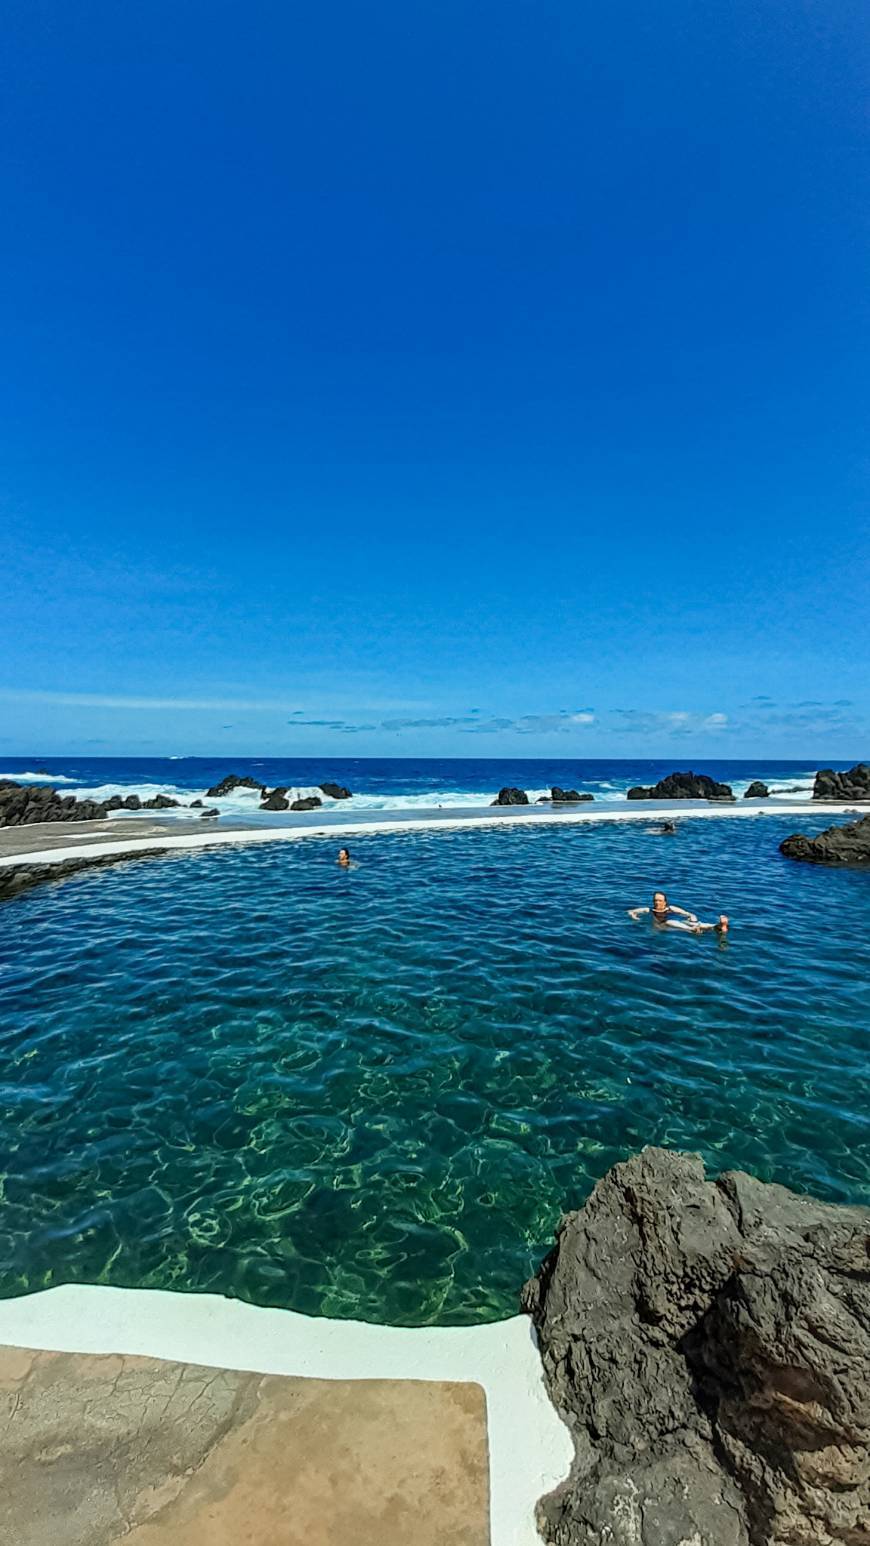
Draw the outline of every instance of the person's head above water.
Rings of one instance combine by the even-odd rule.
[[[715,931],[721,934],[727,934],[729,931],[729,919],[727,915],[722,914],[714,926]]]
[[[669,906],[668,900],[666,894],[662,891],[656,891],[653,895],[651,911],[654,913],[662,913],[667,911]]]
[[[338,851],[337,863],[343,867],[349,867],[351,861],[350,858],[350,853],[348,849],[343,847]]]

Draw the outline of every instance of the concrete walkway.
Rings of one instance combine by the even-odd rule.
[[[488,1546],[490,1539],[485,1395],[478,1384],[386,1380],[332,1381],[250,1373],[140,1357],[82,1355],[0,1348],[0,1546],[155,1546],[410,1546]]]
[[[535,1523],[535,1503],[567,1476],[574,1447],[545,1392],[537,1346],[527,1317],[469,1327],[408,1329],[304,1316],[205,1294],[70,1285],[0,1301],[0,1546],[155,1546],[541,1546]]]

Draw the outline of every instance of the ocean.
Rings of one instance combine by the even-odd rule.
[[[351,789],[352,801],[340,803],[345,811],[478,807],[489,804],[503,785],[524,788],[532,801],[556,785],[591,793],[597,803],[621,804],[630,786],[652,784],[686,763],[675,756],[666,760],[534,759],[479,759],[203,758],[41,758],[35,756],[3,759],[0,775],[26,782],[52,782],[65,791],[99,799],[136,792],[144,799],[161,793],[189,805],[228,774],[249,775],[272,787],[286,784],[297,797],[316,792],[320,783],[332,781]],[[816,768],[805,761],[730,761],[701,758],[694,770],[731,784],[738,797],[756,777],[769,784],[772,799],[809,799]],[[281,825],[281,813],[260,813],[255,792],[237,791],[229,797],[212,801],[223,815]],[[850,762],[836,762],[834,767],[848,767]],[[326,809],[337,803],[323,798]]]

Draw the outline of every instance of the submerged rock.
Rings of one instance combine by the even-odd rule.
[[[798,833],[788,837],[780,844],[780,852],[787,857],[820,864],[841,865],[870,865],[870,813],[855,822],[839,826],[832,826],[813,838]]]
[[[494,806],[503,806],[526,805],[530,803],[526,792],[515,787],[506,786],[501,789],[495,799],[490,804]]]
[[[261,782],[249,776],[239,776],[229,773],[220,782],[206,791],[206,798],[218,798],[227,796],[237,789],[242,788],[263,792],[266,788]]]
[[[769,798],[770,792],[768,786],[759,780],[755,780],[749,785],[744,794],[744,798]]]
[[[322,802],[320,798],[316,796],[307,796],[293,801],[290,805],[290,811],[307,811],[322,807]]]
[[[584,1208],[562,1219],[555,1247],[523,1291],[523,1307],[536,1324],[549,1395],[575,1438],[575,1458],[568,1480],[539,1504],[539,1527],[555,1546],[868,1546],[870,1529],[870,1210],[827,1205],[737,1172],[707,1182],[700,1157],[649,1149],[611,1170],[597,1185]]]
[[[330,782],[319,785],[321,792],[329,798],[339,800],[349,799],[352,798],[352,792],[344,786]]]
[[[734,800],[733,790],[730,785],[719,782],[704,774],[698,775],[691,771],[685,772],[674,772],[651,787],[638,786],[628,789],[627,799],[651,799],[662,800],[685,799]]]
[[[554,785],[551,790],[550,798],[553,803],[567,803],[590,802],[594,798],[592,794],[585,792],[581,793],[574,789],[566,790]]]
[[[870,800],[870,765],[860,762],[846,772],[840,772],[829,769],[824,769],[817,772],[815,780],[812,799],[820,801],[854,802]]]

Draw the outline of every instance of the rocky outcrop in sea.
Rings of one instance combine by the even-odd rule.
[[[820,864],[837,865],[870,865],[870,813],[857,821],[839,826],[832,826],[813,838],[800,834],[790,835],[780,845],[780,852],[789,858]]]
[[[575,1458],[569,1478],[539,1504],[539,1527],[551,1546],[869,1546],[870,1528],[870,1210],[828,1205],[735,1171],[708,1182],[700,1157],[649,1149],[607,1172],[582,1209],[562,1219],[555,1247],[523,1291],[523,1307],[536,1324],[548,1392],[575,1440]]]
[[[77,822],[103,819],[113,811],[122,810],[161,809],[180,805],[178,801],[160,795],[144,802],[135,794],[122,799],[118,794],[102,802],[86,799],[77,799],[74,794],[61,795],[52,786],[22,786],[13,781],[0,781],[0,827],[5,827],[60,822]]]
[[[770,792],[768,786],[763,782],[759,780],[755,780],[749,784],[744,793],[744,798],[748,799],[769,798]]]
[[[256,791],[260,791],[265,794],[266,786],[259,781],[249,776],[240,776],[233,774],[228,774],[215,785],[206,791],[206,798],[220,798],[228,796],[238,789],[250,789]]]
[[[733,790],[730,785],[719,782],[704,774],[698,775],[691,771],[672,773],[653,786],[634,786],[627,791],[627,799],[647,799],[664,800],[685,799],[734,800]]]
[[[509,785],[501,789],[495,799],[490,804],[494,806],[505,806],[528,805],[529,801],[527,793],[523,790]]]
[[[845,772],[840,772],[830,769],[819,770],[816,774],[812,799],[819,801],[853,802],[870,800],[870,764],[860,763]]]

